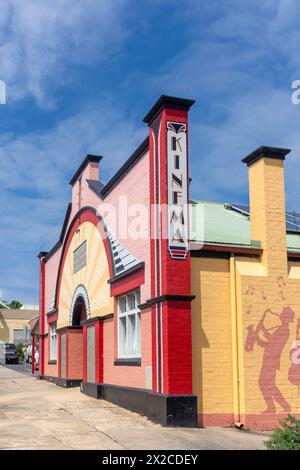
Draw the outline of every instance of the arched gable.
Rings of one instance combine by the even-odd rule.
[[[55,304],[58,309],[58,327],[66,326],[70,324],[70,320],[72,313],[72,303],[78,286],[82,286],[88,299],[89,305],[89,314],[90,318],[97,316],[104,316],[113,312],[113,299],[110,293],[110,287],[107,282],[114,274],[110,242],[106,235],[107,231],[102,218],[96,213],[95,209],[87,207],[81,210],[74,218],[70,226],[64,242],[58,273]],[[85,243],[86,262],[84,266],[76,272],[74,270],[74,251]]]

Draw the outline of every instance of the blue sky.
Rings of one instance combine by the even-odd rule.
[[[190,155],[192,183],[192,197],[220,201],[248,202],[247,172],[240,159],[259,145],[285,146],[293,149],[286,166],[287,207],[300,210],[298,177],[300,168],[300,107],[291,103],[291,82],[300,78],[299,30],[300,2],[296,0],[187,0],[180,2],[172,0],[63,0],[2,0],[0,4],[0,79],[7,83],[7,105],[0,105],[0,201],[1,213],[0,236],[0,286],[6,299],[17,298],[26,303],[38,303],[38,265],[36,255],[41,250],[48,250],[57,241],[70,193],[69,180],[86,153],[105,155],[101,167],[101,181],[107,181],[147,134],[147,129],[141,120],[159,95],[164,94],[197,99],[190,113]]]

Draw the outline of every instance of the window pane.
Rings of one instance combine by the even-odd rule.
[[[135,335],[135,315],[129,315],[128,318],[128,324],[127,322],[128,328],[128,355],[135,355],[136,348]]]
[[[130,310],[130,311],[135,309],[136,305],[136,303],[135,294],[133,293],[134,294],[130,294],[127,296],[128,302],[128,310]]]
[[[123,317],[119,319],[119,352],[122,356],[126,355],[126,338],[127,334],[126,333],[126,317]]]
[[[56,330],[57,326],[56,322],[50,324],[50,359],[52,360],[56,360],[57,358],[57,335]]]
[[[119,357],[136,357],[140,356],[141,345],[140,330],[140,313],[137,308],[140,302],[140,295],[139,291],[133,291],[133,292],[118,298],[118,313],[119,317],[118,326],[118,351]]]
[[[120,313],[125,313],[126,311],[126,297],[122,297],[120,298],[119,299],[119,307]]]

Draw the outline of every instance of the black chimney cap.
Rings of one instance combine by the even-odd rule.
[[[167,108],[183,110],[188,111],[195,102],[195,100],[181,98],[163,95],[160,96],[160,97],[152,107],[145,117],[144,116],[143,122],[149,124],[159,113],[163,108]]]
[[[255,150],[241,160],[242,162],[247,164],[248,167],[260,159],[264,157],[266,157],[274,159],[284,160],[286,155],[290,153],[291,149],[282,148],[276,147],[264,146],[260,146]]]

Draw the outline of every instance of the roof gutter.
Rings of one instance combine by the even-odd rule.
[[[228,253],[252,255],[256,256],[260,256],[263,252],[262,248],[248,246],[236,245],[230,245],[216,244],[208,243],[194,242],[190,242],[190,248],[192,256],[201,256],[200,252],[203,251],[219,252]]]

